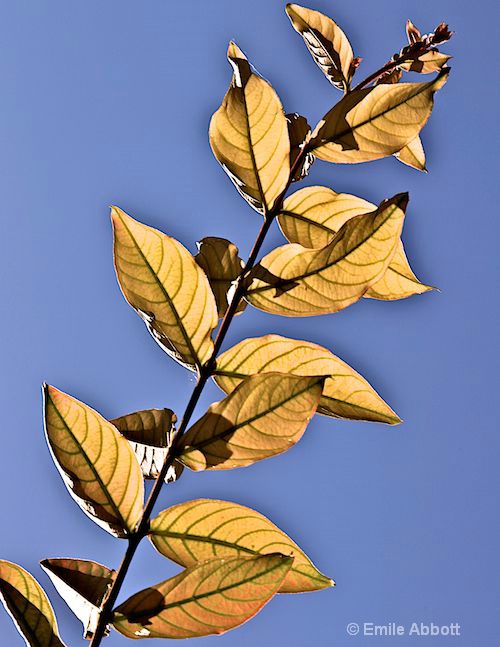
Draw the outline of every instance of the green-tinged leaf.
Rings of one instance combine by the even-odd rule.
[[[229,305],[230,291],[242,271],[243,262],[239,257],[238,248],[228,240],[216,237],[206,237],[198,243],[199,252],[195,257],[196,262],[203,269],[207,276],[216,300],[219,318],[223,318]],[[237,314],[245,309],[246,303],[241,301],[237,310]]]
[[[99,525],[117,537],[125,537],[134,530],[142,514],[144,487],[141,470],[129,442],[121,435],[113,425],[88,406],[52,386],[44,385],[44,397],[45,429],[48,443],[56,465],[70,494],[86,514]]]
[[[358,301],[370,287],[382,277],[390,264],[398,246],[408,199],[407,194],[400,194],[381,203],[378,209],[372,213],[355,216],[344,223],[330,243],[321,249],[307,249],[297,243],[279,247],[263,258],[252,274],[253,279],[246,293],[246,300],[256,307],[269,313],[287,316],[310,316],[337,312]]]
[[[294,4],[287,4],[286,11],[294,28],[302,37],[315,62],[332,84],[339,89],[344,91],[348,89],[354,69],[353,64],[353,52],[349,41],[344,33],[332,19],[322,13]]]
[[[439,71],[444,68],[452,57],[436,50],[432,50],[423,54],[413,61],[401,64],[400,67],[407,72],[415,72],[425,74],[431,73]]]
[[[296,593],[323,589],[334,585],[333,581],[317,570],[302,550],[283,532],[264,516],[249,508],[230,502],[208,499],[199,499],[176,505],[160,513],[151,523],[149,537],[159,552],[168,558],[185,567],[193,566],[200,561],[216,557],[233,557],[251,555],[276,553],[289,554],[294,557],[293,565],[279,589],[280,593]]]
[[[284,201],[283,210],[279,217],[279,223],[285,237],[292,243],[298,243],[305,247],[320,249],[328,245],[342,225],[355,216],[371,212],[376,208],[373,204],[355,196],[336,192],[326,187],[312,186],[297,191]],[[420,282],[416,277],[410,267],[402,244],[399,240],[395,254],[386,272],[363,296],[372,298],[387,300],[399,299],[428,291],[433,288]]]
[[[179,461],[194,471],[229,469],[246,466],[285,451],[299,441],[315,411],[322,393],[323,377],[301,377],[277,373],[268,373],[245,378],[235,390],[223,400],[210,406],[206,414],[191,427],[180,442]]]
[[[426,161],[425,152],[420,137],[417,137],[401,150],[393,155],[401,162],[418,170],[426,172]]]
[[[16,564],[0,559],[0,597],[5,608],[11,617],[20,633],[29,647],[65,647],[59,636],[57,624],[54,612],[47,596],[33,576]]]
[[[189,368],[199,367],[210,358],[213,350],[211,334],[218,322],[216,303],[207,278],[192,256],[179,242],[157,230],[137,222],[120,209],[113,207],[112,216],[114,231],[114,251],[116,272],[123,293],[126,299],[142,318],[153,337],[164,350],[175,359]]]
[[[346,96],[326,114],[314,131],[310,146],[314,155],[325,161],[341,163],[358,163],[377,159],[396,153],[415,139],[427,121],[432,111],[434,94],[446,83],[450,69],[443,69],[435,79],[427,83],[414,83],[380,84],[370,88],[355,90]]]
[[[140,465],[143,475],[147,479],[156,479],[160,472],[172,441],[175,430],[176,415],[171,409],[152,409],[143,410],[122,416],[110,421],[130,443]],[[168,483],[175,481],[183,471],[183,466],[176,461],[168,471],[164,481]]]
[[[289,173],[289,158],[290,150],[287,123],[280,100],[270,84],[254,72],[244,54],[234,43],[230,43],[228,50],[228,59],[234,71],[231,85],[221,106],[213,116],[210,125],[210,143],[215,156],[231,179],[242,196],[260,213],[268,213],[287,186]]]
[[[278,372],[304,376],[327,375],[317,412],[321,414],[337,418],[355,419],[394,424],[401,422],[399,418],[364,378],[347,364],[323,347],[310,342],[295,340],[273,334],[244,340],[226,351],[217,358],[215,381],[224,392],[231,393],[246,377],[257,373]]]
[[[299,181],[308,175],[310,169],[314,161],[314,157],[311,153],[307,153],[304,157],[301,163],[296,163],[298,157],[308,140],[311,130],[310,126],[305,117],[301,116],[296,113],[291,113],[286,115],[290,144],[290,167],[293,171],[292,182]]]
[[[293,559],[279,554],[230,559],[213,559],[191,567],[172,578],[135,594],[116,609],[112,624],[120,633],[130,638],[191,638],[223,633],[240,625],[254,616],[277,592],[291,567]]]
[[[104,599],[116,576],[116,572],[96,562],[78,559],[46,559],[41,562],[41,566],[50,578],[55,588],[78,619],[82,622],[84,629],[84,638],[91,639],[95,632],[99,618],[99,611]]]

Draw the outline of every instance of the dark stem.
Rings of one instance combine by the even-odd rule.
[[[197,383],[192,393],[166,458],[145,505],[141,519],[135,531],[128,539],[128,546],[115,578],[102,605],[96,630],[90,643],[90,647],[98,647],[104,637],[107,625],[110,623],[114,606],[135,553],[141,541],[148,533],[151,514],[161,491],[165,478],[176,457],[176,448],[187,427],[208,379],[214,374],[217,356],[246,289],[245,280],[256,262],[263,243],[271,225],[281,209],[284,197],[291,183],[296,170],[302,162],[308,150],[305,145],[299,153],[292,166],[286,187],[278,198],[272,211],[264,214],[264,219],[247,261],[238,278],[233,297],[223,319],[214,342],[214,348],[211,358],[200,370]]]

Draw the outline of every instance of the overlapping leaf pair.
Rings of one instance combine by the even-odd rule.
[[[90,518],[113,535],[130,542],[122,574],[96,562],[70,558],[44,560],[41,565],[84,626],[84,635],[96,647],[111,626],[129,638],[184,638],[222,633],[253,617],[275,594],[320,590],[333,584],[286,534],[259,513],[232,502],[201,499],[178,504],[150,518],[162,484],[178,480],[185,466],[194,471],[239,468],[282,453],[298,442],[315,413],[337,418],[397,424],[400,419],[363,377],[328,350],[316,344],[271,334],[245,340],[220,353],[231,320],[249,304],[269,313],[297,317],[334,313],[364,298],[394,300],[433,289],[417,280],[405,255],[401,234],[409,196],[400,193],[376,206],[360,198],[320,186],[309,186],[286,196],[291,184],[305,178],[316,158],[335,163],[359,163],[393,155],[406,164],[425,170],[425,156],[419,135],[432,110],[434,93],[447,82],[449,57],[436,49],[452,35],[444,24],[424,37],[412,23],[407,23],[408,44],[383,67],[353,88],[353,79],[361,63],[341,29],[327,16],[297,5],[287,5],[288,16],[326,78],[344,95],[312,130],[304,116],[285,112],[274,88],[255,71],[237,45],[231,42],[227,56],[234,72],[230,88],[210,124],[210,142],[215,155],[242,197],[265,219],[247,263],[242,261],[235,243],[211,236],[200,241],[196,257],[176,240],[136,220],[117,207],[112,208],[115,268],[122,292],[158,344],[177,361],[197,374],[197,386],[177,428],[177,415],[170,409],[145,409],[109,421],[87,405],[49,385],[44,387],[46,437],[55,462],[72,497]],[[29,646],[62,646],[51,604],[35,578],[15,564],[0,561],[0,595]],[[114,609],[116,597],[135,549],[146,535],[160,554],[185,568],[180,574],[142,590]],[[192,424],[191,418],[207,380],[212,377],[226,395]],[[288,242],[257,260],[265,235],[275,219]],[[422,83],[399,83],[404,72],[438,73],[433,80]],[[145,505],[145,478],[156,481]]]

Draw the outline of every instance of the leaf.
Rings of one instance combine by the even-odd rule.
[[[346,222],[355,216],[368,213],[376,209],[375,205],[358,197],[343,193],[337,193],[330,188],[319,186],[310,186],[297,191],[286,198],[278,218],[279,225],[284,235],[289,242],[299,244],[305,247],[319,249],[328,245],[339,230]]]
[[[240,193],[254,209],[264,214],[268,214],[287,186],[290,168],[289,163],[290,150],[287,123],[280,100],[270,84],[253,71],[246,57],[235,43],[230,43],[228,50],[228,59],[233,69],[233,80],[221,106],[212,117],[209,130],[210,142],[214,155],[231,179]]]
[[[282,211],[278,218],[282,232],[291,243],[298,243],[305,247],[320,249],[328,244],[345,222],[358,215],[368,213],[376,208],[373,204],[355,196],[336,192],[326,187],[312,186],[300,190],[289,196],[284,202]],[[399,299],[422,293],[432,289],[418,280],[411,269],[407,260],[403,244],[399,241],[395,254],[385,274],[367,290],[364,296],[377,299],[390,300]]]
[[[239,256],[238,248],[227,239],[215,237],[207,237],[198,242],[199,253],[195,256],[195,260],[204,271],[207,276],[217,304],[219,318],[223,318],[229,305],[228,294],[241,273],[243,266],[243,262]],[[242,312],[247,304],[241,300],[237,310],[237,314]]]
[[[117,608],[114,615],[113,624],[118,631],[129,638],[191,638],[223,633],[240,625],[254,616],[276,593],[291,567],[293,559],[279,554],[229,559],[212,559],[187,569],[175,577],[137,593]]]
[[[246,466],[268,457],[284,452],[296,443],[302,436],[317,407],[322,391],[323,377],[301,377],[276,373],[268,373],[245,378],[234,391],[223,400],[210,406],[206,414],[192,426],[180,441],[179,460],[186,466],[195,471],[210,469],[229,469]]]
[[[116,572],[102,565],[92,561],[77,559],[46,559],[41,562],[41,566],[50,578],[55,588],[75,615],[82,623],[84,627],[84,639],[92,639],[99,619],[99,612],[104,599],[116,576]]]
[[[216,304],[207,278],[190,253],[177,241],[156,230],[136,221],[120,209],[112,207],[115,265],[119,284],[126,299],[144,321],[153,337],[166,352],[179,362],[189,368],[199,367],[210,358],[213,351],[211,333],[218,323]]]
[[[163,555],[184,567],[194,566],[199,561],[216,557],[236,557],[248,555],[268,554],[278,552],[291,555],[295,558],[292,567],[281,585],[279,593],[293,593],[320,590],[334,585],[333,581],[319,572],[301,549],[283,532],[264,516],[249,508],[230,502],[208,499],[199,499],[179,504],[161,512],[151,523],[149,536],[156,549]]]
[[[91,519],[116,537],[125,537],[134,530],[141,517],[144,494],[144,486],[140,467],[128,442],[112,424],[91,408],[52,386],[44,385],[45,430],[48,443],[55,463],[71,496]]]
[[[418,170],[427,172],[425,153],[420,137],[417,137],[406,146],[398,152],[393,155],[401,162]]]
[[[397,249],[408,199],[408,194],[401,194],[383,202],[375,212],[356,216],[345,222],[329,244],[321,249],[309,250],[298,244],[291,244],[278,247],[262,259],[259,266],[280,280],[271,283],[261,278],[262,270],[253,274],[254,278],[246,294],[246,300],[254,306],[269,313],[287,316],[311,316],[336,312],[345,308],[359,300],[367,290],[384,275]],[[292,287],[284,292],[287,285]]]
[[[292,178],[292,182],[299,181],[308,175],[310,169],[314,161],[314,156],[310,153],[306,154],[301,164],[294,168],[294,165],[302,149],[305,145],[311,132],[311,129],[305,117],[301,116],[296,113],[291,113],[286,115],[290,144],[290,168],[294,170]]]
[[[317,413],[337,418],[364,420],[393,424],[397,424],[402,421],[383,400],[368,382],[351,367],[322,346],[309,342],[291,339],[272,334],[266,336],[247,339],[237,344],[220,355],[217,359],[216,373],[214,378],[218,386],[226,393],[230,393],[247,377],[258,373],[277,372],[306,376],[327,375]]]
[[[340,90],[347,91],[354,71],[353,62],[353,52],[350,44],[345,34],[331,18],[319,12],[294,4],[288,4],[285,9],[295,30],[302,36],[306,45],[314,60],[330,82]]]
[[[341,163],[356,163],[374,160],[396,153],[415,139],[427,121],[432,111],[434,93],[444,85],[451,68],[446,68],[435,79],[427,83],[412,83],[382,84],[369,88],[352,91],[331,109],[319,123],[313,134],[310,147],[314,155],[325,161]]]
[[[396,252],[386,273],[373,285],[368,290],[363,297],[380,300],[396,300],[406,298],[417,294],[421,294],[435,289],[434,287],[421,283],[415,275],[412,270],[407,259],[403,244],[399,241]]]
[[[423,54],[413,61],[401,64],[400,67],[407,72],[415,72],[423,74],[438,72],[443,69],[451,58],[452,57],[436,50],[431,50]]]
[[[65,647],[59,636],[57,624],[54,612],[47,596],[41,587],[32,575],[19,566],[4,560],[0,560],[0,597],[5,608],[28,646],[33,647]]]
[[[176,415],[171,409],[151,409],[138,411],[115,419],[110,421],[129,442],[140,465],[144,478],[149,479],[156,479],[159,475],[171,444],[175,430]],[[176,461],[168,471],[164,481],[169,483],[178,479],[183,470],[183,466]]]

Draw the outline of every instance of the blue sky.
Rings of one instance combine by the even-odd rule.
[[[163,490],[159,507],[202,496],[232,500],[262,511],[293,537],[322,570],[336,579],[337,589],[307,595],[279,596],[253,621],[223,637],[198,640],[223,647],[388,644],[389,638],[348,637],[345,626],[351,622],[461,624],[461,636],[450,638],[405,636],[391,639],[395,645],[492,645],[498,633],[499,565],[498,467],[500,444],[495,404],[498,363],[498,283],[497,151],[492,146],[499,98],[486,62],[497,60],[493,2],[377,0],[318,0],[313,6],[330,14],[344,28],[362,62],[361,76],[370,73],[404,44],[404,24],[408,16],[426,32],[445,19],[457,33],[447,50],[454,55],[452,78],[437,98],[435,111],[423,134],[430,173],[426,176],[389,159],[365,165],[337,166],[317,162],[305,184],[322,184],[375,202],[408,189],[411,199],[403,238],[415,273],[443,290],[392,304],[365,300],[340,313],[322,318],[285,320],[250,309],[232,327],[225,347],[246,337],[275,332],[327,345],[369,379],[406,422],[398,427],[315,418],[300,444],[286,454],[239,471],[185,475],[178,485]],[[0,130],[1,238],[0,400],[2,445],[0,455],[1,557],[21,564],[36,575],[52,596],[64,639],[72,646],[83,645],[79,623],[71,617],[37,564],[44,557],[83,557],[117,567],[125,546],[95,526],[71,501],[52,463],[42,433],[41,383],[45,380],[89,403],[110,418],[142,408],[168,406],[180,413],[194,384],[190,375],[160,351],[119,292],[113,270],[108,205],[117,204],[137,218],[174,236],[194,251],[196,241],[209,234],[229,238],[247,254],[259,226],[259,216],[242,201],[212,156],[207,139],[208,121],[230,83],[230,70],[224,57],[228,39],[235,39],[260,72],[273,83],[287,110],[302,113],[314,124],[339,97],[314,65],[277,0],[168,2],[19,0],[0,7]],[[127,579],[124,595],[174,574],[178,569],[143,545]],[[1,645],[23,645],[6,613],[0,614]],[[215,386],[209,387],[198,412],[221,396]],[[267,249],[283,242],[275,229]],[[126,641],[114,633],[106,644],[121,645]]]

